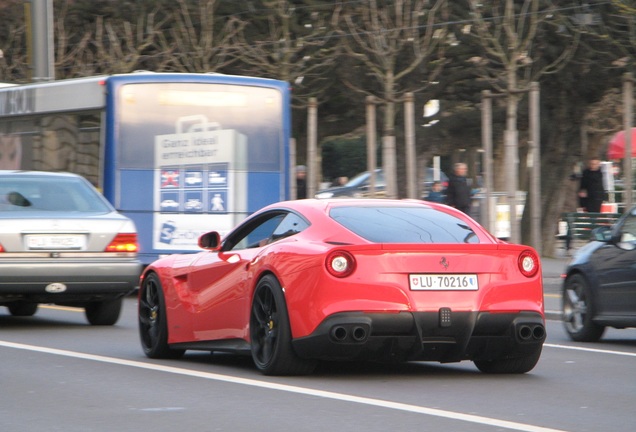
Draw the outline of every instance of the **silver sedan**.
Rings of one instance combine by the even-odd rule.
[[[5,305],[13,316],[30,316],[35,314],[40,303],[50,303],[84,308],[87,319],[92,325],[114,325],[119,318],[123,297],[134,290],[138,284],[141,266],[137,257],[138,247],[136,228],[131,220],[118,213],[102,195],[84,178],[74,174],[27,171],[0,171],[0,306]]]

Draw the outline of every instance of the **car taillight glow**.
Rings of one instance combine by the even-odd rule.
[[[528,249],[520,254],[518,261],[518,265],[520,270],[523,275],[527,277],[531,277],[535,276],[538,271],[539,267],[539,259],[537,255],[533,252]]]
[[[0,253],[5,251],[4,250],[4,249],[2,245],[0,243]]]
[[[328,272],[333,276],[341,278],[349,276],[355,270],[356,264],[354,257],[349,252],[338,250],[339,251],[334,251],[328,254],[325,264]]]
[[[107,247],[105,250],[107,252],[137,252],[139,248],[137,240],[137,234],[133,233],[127,233],[125,234],[119,233]]]

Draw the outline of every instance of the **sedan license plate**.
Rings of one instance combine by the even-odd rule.
[[[57,250],[61,249],[72,250],[78,250],[84,248],[85,244],[85,235],[30,235],[26,237],[27,243],[28,250]]]
[[[449,290],[465,290],[469,291],[474,290],[478,290],[478,279],[476,274],[411,274],[409,277],[410,290],[429,290],[434,291]]]

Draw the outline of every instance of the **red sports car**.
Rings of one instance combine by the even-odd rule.
[[[271,204],[250,216],[222,239],[217,231],[200,236],[201,253],[168,256],[153,263],[142,274],[139,295],[139,328],[143,350],[150,358],[175,358],[189,349],[250,354],[257,368],[266,375],[310,374],[319,360],[378,361],[382,362],[419,361],[457,362],[470,359],[484,373],[526,373],[538,363],[545,338],[543,294],[539,255],[530,247],[501,242],[465,214],[440,204],[407,200],[308,199]]]

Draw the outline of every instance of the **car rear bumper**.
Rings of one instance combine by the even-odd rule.
[[[444,308],[437,312],[366,313],[358,312],[341,313],[330,316],[309,336],[292,340],[293,346],[297,354],[302,358],[328,360],[366,360],[390,362],[414,360],[448,362],[455,362],[463,360],[492,360],[504,357],[521,357],[532,353],[545,342],[545,327],[543,317],[537,312],[506,313],[470,312],[455,312]]]
[[[64,298],[70,299],[95,298],[111,298],[120,296],[131,292],[138,286],[141,269],[141,263],[136,260],[114,260],[110,262],[88,261],[58,262],[52,260],[35,262],[0,262],[0,301],[20,299],[28,299],[41,302],[48,301],[55,303]]]

